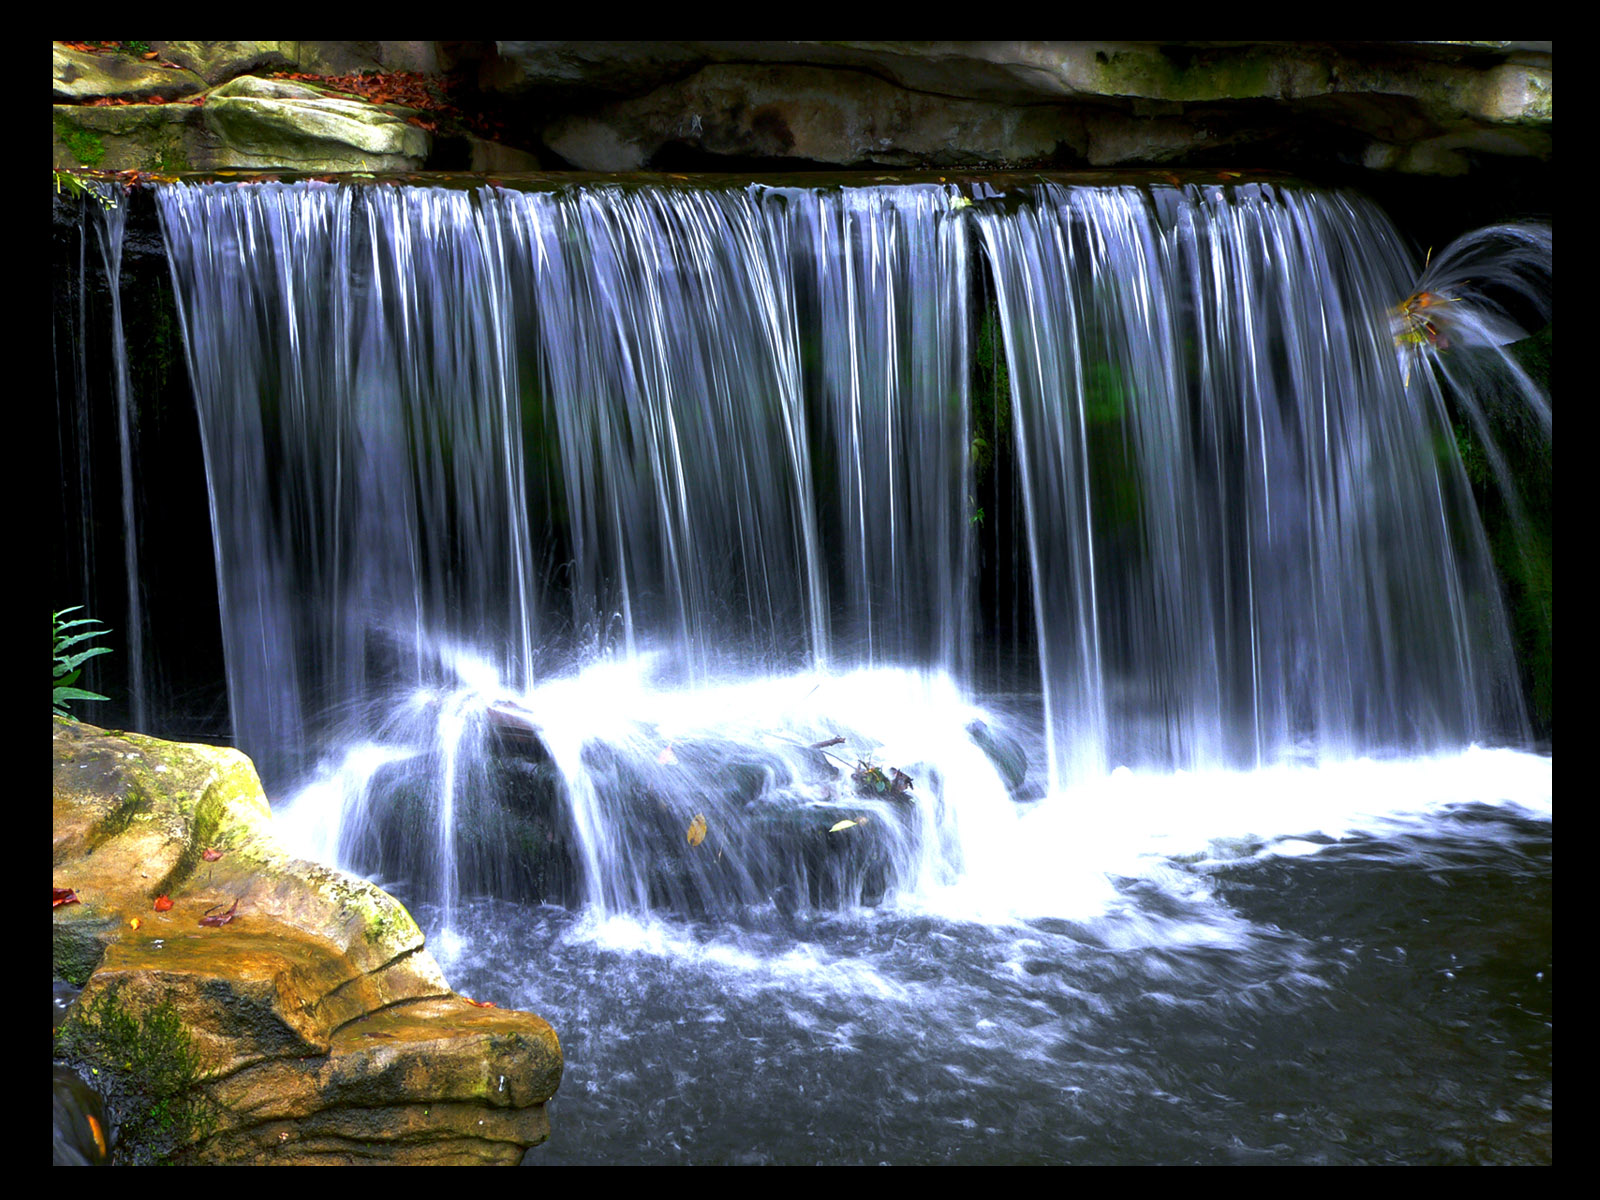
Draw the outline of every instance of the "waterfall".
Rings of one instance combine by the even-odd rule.
[[[562,815],[536,835],[567,848],[583,898],[606,907],[745,902],[784,890],[854,903],[985,854],[974,831],[1003,824],[1019,786],[995,745],[1038,729],[1033,793],[1041,796],[1125,764],[1155,769],[1421,752],[1480,740],[1527,740],[1515,662],[1487,545],[1452,437],[1443,348],[1420,366],[1396,349],[1395,306],[1413,292],[1414,264],[1382,212],[1357,196],[1282,185],[493,188],[171,185],[157,193],[200,417],[237,743],[276,781],[307,778],[346,746],[405,743],[432,780],[394,792],[428,812],[447,861],[423,872],[454,897],[467,823],[485,844],[509,834],[481,809],[480,792],[559,793]],[[978,697],[985,573],[1025,579],[1032,662],[994,690],[1024,696],[1021,716]],[[871,849],[808,862],[775,812],[809,806],[847,823],[828,844],[880,827]],[[971,392],[991,289],[1007,391],[978,430]],[[974,461],[1003,462],[1022,509],[1019,536],[989,524],[975,498]],[[695,818],[728,848],[777,845],[790,859],[691,853]],[[917,797],[866,795],[867,767],[907,768]],[[360,804],[320,802],[346,816],[345,850],[375,841]],[[678,844],[670,863],[649,859],[645,830]],[[506,785],[505,739],[532,739]]]
[[[1388,309],[1411,290],[1407,259],[1386,219],[1370,205],[1343,195],[1259,188],[1071,189],[1043,185],[1033,208],[1016,214],[980,210],[976,216],[997,275],[1013,382],[1053,779],[1102,773],[1120,761],[1162,759],[1184,768],[1222,760],[1262,766],[1296,750],[1317,757],[1372,750],[1414,751],[1524,730],[1505,636],[1503,616],[1488,550],[1474,523],[1456,512],[1466,494],[1458,463],[1433,449],[1450,428],[1437,392],[1424,403],[1426,371],[1409,389],[1388,336]]]
[[[81,578],[73,580],[76,596],[92,612],[105,612],[90,565],[95,562],[94,427],[88,323],[89,275],[85,268],[91,228],[108,294],[109,377],[114,398],[115,447],[120,505],[122,602],[125,616],[117,622],[127,669],[128,710],[133,729],[149,728],[151,669],[139,558],[144,522],[135,465],[139,459],[139,420],[129,364],[123,317],[122,271],[127,209],[119,188],[109,183],[87,183],[82,199],[77,242],[75,314],[67,347],[72,357],[72,403],[58,414],[58,429],[65,438],[60,449],[63,466],[76,462],[74,487],[63,481],[71,525],[80,544],[73,558],[82,568]]]

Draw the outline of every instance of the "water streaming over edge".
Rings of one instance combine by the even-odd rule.
[[[849,1106],[850,1072],[759,1065],[790,1041],[933,1072],[900,1101],[969,1127],[1012,1086],[982,1078],[1002,1046],[1044,1066],[1093,1127],[1124,1119],[1127,1093],[1176,1100],[1189,1089],[1136,1045],[1184,1012],[1293,1022],[1345,969],[1218,901],[1224,864],[1327,859],[1370,843],[1373,860],[1502,803],[1550,820],[1549,760],[1453,747],[1526,738],[1504,616],[1459,457],[1443,377],[1464,385],[1439,324],[1395,326],[1396,303],[1422,289],[1386,220],[1360,199],[1295,188],[1065,188],[1045,185],[1008,196],[936,188],[627,190],[475,195],[421,189],[169,188],[161,196],[204,429],[240,742],[271,768],[314,780],[283,813],[287,833],[319,856],[382,875],[397,871],[445,962],[535,1010],[566,1003],[504,973],[512,963],[559,954],[612,1104],[596,1133],[656,1138],[660,1113],[633,1120],[630,1071],[650,1103],[693,1095],[701,1157],[745,1160],[754,1132],[707,1150],[706,1133],[730,1086],[769,1103],[796,1077],[869,1126],[880,1118]],[[970,361],[980,337],[967,298],[986,271],[994,279],[1025,543],[1006,564],[978,563]],[[1011,681],[1017,695],[974,688],[974,573],[1004,569],[1028,582],[1038,677]],[[654,1050],[634,1026],[663,990],[720,1022],[757,1022],[710,1094],[679,1064],[676,1037]],[[505,934],[503,908],[478,897],[517,838],[547,840],[572,876],[551,886],[578,918],[528,915],[528,935]],[[989,1127],[965,1154],[1069,1160],[1081,1133],[1060,1144],[1013,1143]],[[847,1161],[900,1143],[824,1124]],[[1089,1136],[1089,1162],[1142,1156]],[[1447,310],[1459,345],[1474,338],[1468,306]],[[975,1091],[941,1087],[936,1069],[976,1074]],[[387,850],[406,830],[431,830],[412,854]],[[1439,295],[1451,294],[1448,255],[1433,269]],[[509,824],[479,802],[508,796]],[[909,793],[874,789],[901,769]],[[780,1137],[774,1161],[805,1160]]]

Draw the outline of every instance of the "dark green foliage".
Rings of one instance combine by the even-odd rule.
[[[200,1089],[201,1059],[170,998],[138,1014],[122,1002],[121,988],[113,985],[92,998],[86,1005],[81,1001],[57,1033],[56,1055],[88,1071],[104,1094],[116,1134],[114,1162],[139,1165],[168,1163],[175,1153],[216,1130],[217,1107]]]
[[[1008,441],[1011,435],[1010,383],[997,306],[991,303],[984,311],[978,327],[975,373],[971,393],[971,450],[974,486],[981,487],[986,483],[993,466],[997,447]]]
[[[90,131],[76,128],[66,121],[58,118],[56,125],[58,135],[81,165],[92,168],[99,166],[105,156],[104,140],[98,135]]]
[[[1526,698],[1536,734],[1542,741],[1553,736],[1553,464],[1551,443],[1519,406],[1509,404],[1491,413],[1492,433],[1513,482],[1515,495],[1503,495],[1485,449],[1465,421],[1454,425],[1455,448],[1475,496],[1496,567],[1502,581]],[[1553,326],[1547,326],[1541,333],[1516,344],[1511,351],[1535,384],[1549,397],[1552,384]]]
[[[61,618],[82,606],[73,606],[52,614],[53,675],[53,710],[55,714],[72,718],[64,703],[73,700],[107,700],[106,696],[72,686],[81,674],[81,664],[91,657],[111,652],[109,647],[100,647],[68,653],[69,648],[95,637],[103,636],[108,630],[90,630],[68,635],[68,630],[85,625],[100,624],[93,618],[83,618],[63,622]]]

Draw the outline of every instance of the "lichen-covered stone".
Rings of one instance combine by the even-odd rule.
[[[430,136],[383,106],[337,97],[319,89],[288,81],[242,76],[210,91],[204,110],[207,123],[227,148],[232,161],[238,166],[323,171],[396,171],[420,169],[428,157]]]
[[[164,58],[183,67],[204,79],[208,85],[215,85],[250,72],[293,71],[298,67],[300,43],[291,41],[156,41],[150,44]]]
[[[201,108],[179,104],[94,107],[58,104],[53,109],[53,165],[58,168],[88,167],[103,170],[139,169],[164,174],[213,164],[216,139],[204,125]]]
[[[554,1031],[534,1014],[477,1007],[453,994],[405,907],[370,883],[290,856],[272,836],[271,813],[249,758],[232,749],[172,743],[53,718],[53,882],[76,890],[82,902],[53,910],[53,952],[56,974],[85,985],[78,1006],[114,1003],[134,1017],[160,1010],[175,1013],[201,1067],[197,1085],[216,1121],[166,1152],[177,1162],[513,1162],[549,1134],[543,1107],[560,1082],[561,1053]],[[225,924],[202,924],[202,918],[232,912]],[[156,912],[153,901],[164,894],[172,906]]]
[[[146,101],[157,96],[168,99],[192,95],[204,89],[206,81],[192,71],[163,67],[121,54],[89,54],[53,43],[53,99],[55,103],[83,104],[96,99],[112,98],[135,102]]]

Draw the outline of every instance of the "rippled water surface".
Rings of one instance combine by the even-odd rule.
[[[1006,838],[1018,866],[1012,878],[971,876],[869,909],[830,914],[757,911],[713,924],[474,901],[455,911],[454,936],[432,940],[459,991],[544,1015],[562,1037],[567,1073],[550,1107],[552,1140],[528,1154],[528,1163],[1542,1163],[1552,1161],[1552,832],[1549,758],[1477,749],[1457,758],[1211,776],[1115,776],[1096,789],[1054,796],[1023,812]]]

